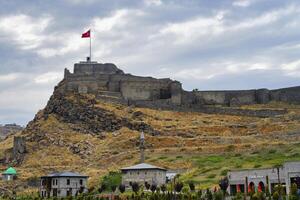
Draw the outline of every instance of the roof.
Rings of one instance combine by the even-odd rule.
[[[16,170],[12,167],[10,167],[2,174],[5,175],[16,175],[17,174]]]
[[[133,170],[146,170],[155,169],[167,171],[166,169],[152,165],[146,163],[142,163],[140,164],[139,164],[132,166],[124,168],[121,168],[122,171]]]
[[[42,178],[46,178],[57,177],[77,177],[86,178],[89,176],[84,175],[74,172],[56,172],[49,174],[46,176],[42,176]]]

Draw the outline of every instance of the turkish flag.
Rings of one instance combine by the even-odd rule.
[[[88,30],[88,31],[82,34],[81,38],[90,38],[90,30]]]

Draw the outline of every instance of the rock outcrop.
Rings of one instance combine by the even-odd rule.
[[[19,125],[15,124],[7,124],[3,125],[0,125],[0,140],[3,139],[9,135],[19,132],[23,130],[23,127]]]

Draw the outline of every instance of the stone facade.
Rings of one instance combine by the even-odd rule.
[[[49,198],[50,197],[61,197],[74,196],[80,195],[78,194],[83,193],[87,192],[87,182],[88,176],[77,174],[79,173],[67,172],[63,172],[61,173],[56,173],[50,174],[46,176],[41,177],[40,186],[40,190],[39,192],[41,197]]]
[[[179,82],[168,79],[157,79],[150,77],[144,77],[134,76],[130,74],[126,74],[121,70],[119,69],[113,64],[108,63],[102,64],[95,62],[81,62],[74,65],[74,74],[65,69],[64,79],[63,83],[59,87],[60,90],[82,93],[91,93],[96,94],[99,96],[117,98],[127,101],[145,101],[168,100],[174,104],[181,105],[181,85]]]
[[[210,105],[218,105],[234,107],[249,104],[264,104],[273,101],[281,101],[289,103],[300,103],[300,87],[285,88],[276,90],[260,89],[247,90],[203,91],[184,91],[180,82],[168,78],[162,79],[158,79],[150,77],[142,77],[124,73],[122,70],[118,69],[116,65],[109,63],[102,64],[95,62],[81,62],[75,64],[73,74],[65,68],[64,80],[56,88],[63,92],[67,92],[90,93],[95,94],[100,98],[115,101],[120,103],[159,108],[191,107]]]
[[[122,182],[126,187],[130,187],[131,184],[135,182],[140,183],[138,184],[143,185],[147,182],[151,185],[155,185],[159,186],[166,183],[166,172],[167,170],[162,168],[151,165],[144,163],[142,163],[137,165],[126,168],[121,168],[122,174]]]
[[[242,192],[248,192],[252,190],[255,191],[259,190],[265,191],[267,186],[271,194],[275,188],[273,187],[279,183],[284,184],[287,195],[290,191],[291,184],[294,183],[298,184],[298,188],[300,191],[300,162],[286,162],[283,166],[278,168],[258,169],[245,170],[235,171],[230,171],[227,176],[229,180],[228,194],[235,195],[238,190]]]
[[[13,142],[13,160],[16,161],[17,164],[19,164],[23,161],[26,151],[26,141],[25,137],[19,136],[15,136]]]

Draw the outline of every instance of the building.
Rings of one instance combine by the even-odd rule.
[[[115,65],[111,63],[99,63],[86,59],[88,60],[74,64],[73,73],[65,68],[64,78],[56,88],[63,93],[68,92],[84,93],[95,94],[98,98],[111,101],[116,101],[120,103],[140,106],[144,107],[165,108],[172,109],[180,107],[186,109],[190,107],[193,111],[203,105],[208,105],[237,106],[251,104],[264,104],[271,101],[275,101],[300,104],[300,87],[293,87],[274,90],[263,89],[241,90],[200,91],[196,89],[192,91],[187,91],[182,88],[182,84],[178,81],[167,78],[158,78],[149,77],[135,76],[124,72]],[[245,109],[238,111],[251,115],[257,115],[258,111],[254,114],[244,111]],[[205,112],[211,112],[210,109]],[[222,110],[224,113],[226,110]]]
[[[300,162],[286,162],[280,167],[269,168],[261,169],[254,169],[234,171],[230,171],[227,176],[229,181],[228,193],[231,195],[235,195],[239,191],[243,193],[248,192],[264,191],[267,189],[272,193],[276,184],[282,184],[285,188],[286,193],[289,194],[291,185],[295,182],[300,190]]]
[[[9,167],[6,171],[2,173],[2,179],[6,181],[15,180],[17,177],[17,172],[13,167]]]
[[[140,136],[140,164],[134,165],[135,166],[126,167],[121,169],[122,175],[122,182],[126,187],[130,187],[131,184],[135,182],[141,184],[139,185],[143,185],[147,183],[151,185],[161,185],[166,183],[166,174],[167,170],[163,168],[152,165],[145,163],[144,164],[145,157],[144,153],[145,149],[145,137],[143,131]]]
[[[87,191],[87,182],[88,176],[79,174],[80,173],[68,172],[63,172],[59,173],[53,173],[46,176],[42,176],[41,178],[40,187],[40,196],[43,197],[49,198],[50,197],[58,197],[75,196],[81,193],[83,193]]]
[[[130,186],[133,182],[137,182],[141,185],[145,185],[143,184],[147,183],[151,185],[161,185],[166,183],[166,169],[155,166],[146,163],[142,163],[129,167],[123,168],[121,169],[122,175],[122,182],[126,187],[130,187]]]

